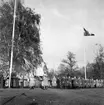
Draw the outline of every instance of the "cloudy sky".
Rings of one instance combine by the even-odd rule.
[[[97,43],[104,45],[104,0],[25,0],[25,5],[29,7],[34,8],[37,13],[41,14],[41,34],[43,57],[46,62],[48,67],[51,68],[57,68],[61,62],[62,59],[67,57],[66,56],[68,51],[71,51],[76,54],[76,58],[78,62],[78,65],[83,66],[84,62],[84,48],[86,48],[86,61],[92,62],[94,58],[97,47],[97,46],[94,45]],[[83,34],[83,27],[84,27],[90,32],[95,34],[97,36],[91,37],[84,37]]]

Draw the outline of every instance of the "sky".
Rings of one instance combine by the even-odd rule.
[[[95,56],[96,50],[99,48],[94,44],[98,43],[104,45],[104,0],[25,0],[25,5],[33,9],[35,8],[35,12],[40,14],[41,16],[41,22],[40,26],[41,30],[40,29],[41,37],[41,45],[43,53],[43,58],[45,61],[48,67],[48,68],[52,68],[57,69],[62,60],[62,59],[66,59],[67,52],[70,51],[76,54],[77,65],[82,66],[84,65],[84,48],[86,52],[85,55],[85,61],[88,62],[93,62]],[[87,29],[90,33],[94,33],[96,35],[94,36],[87,37],[83,36],[84,30],[83,32],[83,27]]]

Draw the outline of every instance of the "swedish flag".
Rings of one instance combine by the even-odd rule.
[[[88,31],[84,28],[83,27],[84,31],[84,36],[94,36],[96,35],[92,33],[88,33],[90,32]]]

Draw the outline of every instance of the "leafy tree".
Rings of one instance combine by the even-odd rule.
[[[93,63],[88,63],[86,67],[87,71],[87,78],[89,79],[93,79],[91,78],[96,79],[104,79],[104,47],[102,45],[98,44],[99,49],[98,49]],[[84,71],[83,69],[82,71]],[[83,74],[84,74],[84,73],[83,72]]]
[[[67,55],[67,59],[63,59],[62,61],[66,66],[66,70],[69,72],[67,72],[69,76],[73,76],[72,77],[74,76],[74,71],[77,69],[75,57],[75,53],[74,55],[73,53],[69,51]]]
[[[98,46],[99,48],[97,52],[93,63],[88,63],[87,66],[87,78],[100,79],[104,79],[104,50],[103,46],[99,44]]]
[[[51,70],[47,72],[48,77],[51,81],[55,75],[54,69],[51,69]]]
[[[92,79],[94,75],[93,66],[94,63],[87,63],[86,68],[86,74],[88,79]]]
[[[101,44],[97,45],[99,46],[99,48],[94,61],[93,66],[93,72],[94,76],[92,76],[96,79],[104,79],[104,48]]]
[[[48,72],[48,68],[46,62],[44,62],[43,70],[46,75]]]
[[[66,66],[66,65],[61,63],[58,68],[58,72],[59,70],[58,75],[59,77],[66,76],[68,75],[69,71]]]
[[[13,60],[14,69],[19,66],[23,67],[26,63],[25,61],[27,60],[33,66],[37,68],[38,65],[41,64],[42,60],[43,60],[41,55],[42,53],[40,45],[40,34],[39,29],[40,31],[39,25],[40,27],[40,15],[35,13],[31,8],[27,7],[24,7],[19,1],[18,7],[17,5],[16,18],[15,34],[14,41],[14,48],[13,53],[14,51]],[[0,59],[4,62],[10,64],[10,61],[11,45],[13,23],[13,17],[14,3],[12,2],[8,2],[10,3],[4,3],[0,8]]]
[[[8,69],[9,67],[8,63],[4,62],[1,62],[0,66],[0,70],[6,79],[8,77],[9,73]]]

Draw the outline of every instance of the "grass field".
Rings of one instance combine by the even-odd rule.
[[[23,93],[24,93],[28,96],[34,98],[39,104],[40,105],[104,105],[104,90],[103,88],[91,89],[70,89],[66,90],[62,89],[52,89],[44,90],[37,88],[32,90],[26,89],[2,89],[0,90],[0,94],[1,100],[2,100],[7,97],[9,97]]]

